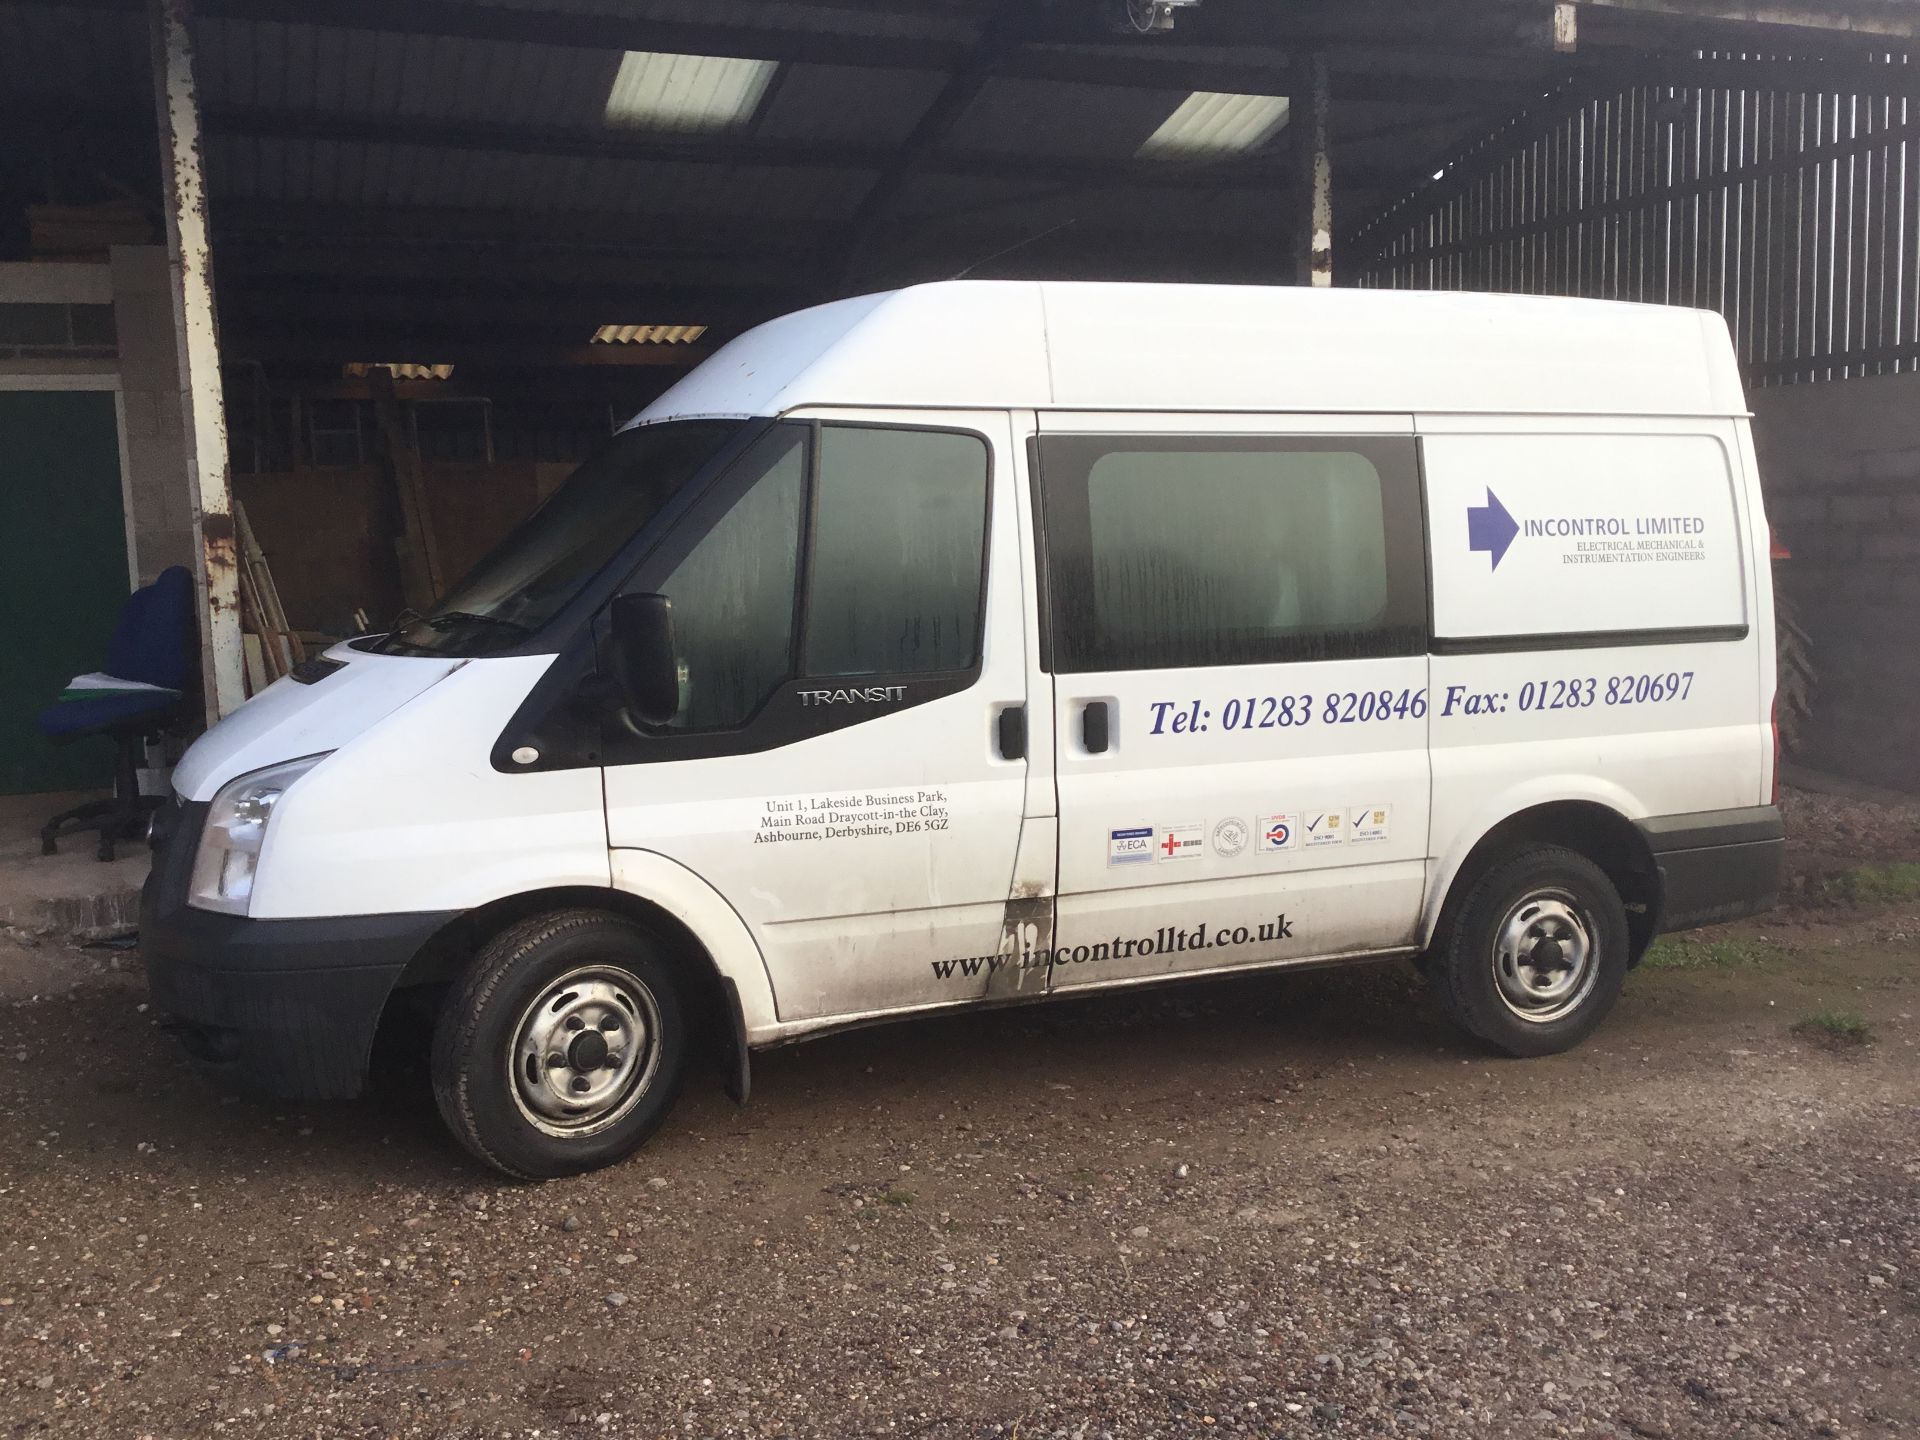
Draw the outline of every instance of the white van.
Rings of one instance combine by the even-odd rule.
[[[425,1002],[439,1106],[462,1143],[500,1171],[532,1178],[588,1169],[629,1153],[663,1120],[694,1050],[718,1043],[744,1100],[749,1050],[883,1018],[1248,970],[1416,956],[1446,1009],[1481,1041],[1515,1056],[1564,1051],[1596,1027],[1654,934],[1763,909],[1780,881],[1769,545],[1742,391],[1724,323],[1711,313],[1558,299],[1275,288],[997,282],[936,284],[830,304],[769,323],[732,342],[643,413],[424,618],[332,648],[201,737],[177,768],[141,926],[154,996],[202,1058],[278,1096],[346,1097],[360,1090],[382,1016]]]

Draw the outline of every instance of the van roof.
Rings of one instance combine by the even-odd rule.
[[[769,416],[820,406],[1098,410],[1491,413],[1730,416],[1747,413],[1726,323],[1714,312],[1641,304],[1495,294],[1289,287],[1036,281],[953,281],[832,302],[772,320],[734,339],[642,413],[636,423],[689,415]]]

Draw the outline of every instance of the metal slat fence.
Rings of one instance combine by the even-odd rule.
[[[1712,83],[1607,85],[1576,75],[1522,116],[1465,147],[1437,178],[1367,223],[1355,236],[1359,285],[1380,288],[1467,289],[1612,298],[1714,308],[1726,316],[1751,384],[1779,384],[1909,371],[1920,368],[1920,66],[1895,55],[1867,68],[1875,83],[1843,90],[1792,83],[1806,68],[1781,58],[1705,54],[1692,63]]]

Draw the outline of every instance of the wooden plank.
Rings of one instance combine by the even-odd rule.
[[[1767,238],[1764,331],[1755,363],[1767,363],[1785,354],[1784,343],[1790,321],[1792,292],[1790,263],[1792,234],[1797,230],[1798,217],[1790,202],[1794,182],[1788,177],[1775,174],[1766,179],[1765,225]],[[1793,96],[1771,92],[1768,105],[1766,155],[1768,163],[1776,162],[1789,146]]]
[[[247,696],[258,695],[271,681],[267,668],[262,644],[259,635],[244,630],[240,636]]]
[[[1613,138],[1613,194],[1623,198],[1630,195],[1632,187],[1632,141],[1638,96],[1637,89],[1623,93],[1616,102]],[[1609,294],[1615,298],[1627,298],[1626,280],[1628,249],[1630,242],[1629,212],[1613,218],[1611,224],[1609,263],[1611,268],[1611,282]]]
[[[386,387],[375,386],[374,415],[383,443],[385,467],[396,498],[401,525],[393,540],[400,568],[403,596],[408,607],[423,614],[444,590],[434,535],[420,468],[419,455],[393,395],[390,375]]]
[[[1820,379],[1835,371],[1857,368],[1885,368],[1903,362],[1911,369],[1920,359],[1920,342],[1910,341],[1901,345],[1861,351],[1836,351],[1807,359],[1799,358],[1753,367],[1757,379]]]
[[[1544,219],[1547,213],[1544,198],[1546,175],[1545,136],[1535,138],[1529,147],[1525,213],[1530,222]],[[1522,289],[1529,294],[1541,294],[1545,247],[1543,230],[1536,229],[1530,233],[1527,249],[1526,274]]]
[[[1899,349],[1920,343],[1920,140],[1908,139],[1903,144],[1904,187],[1903,230],[1906,240],[1901,253],[1902,273],[1901,292],[1905,300],[1905,318],[1898,342]],[[1920,119],[1920,101],[1903,101],[1908,125]],[[1908,361],[1903,368],[1911,372],[1916,366]]]
[[[1696,272],[1699,193],[1697,186],[1689,195],[1676,203],[1671,303],[1690,305],[1698,303],[1693,281]],[[1689,182],[1698,177],[1700,147],[1699,130],[1703,120],[1700,112],[1701,92],[1689,89],[1680,91],[1686,105],[1685,116],[1675,124],[1674,175],[1678,181]]]
[[[1870,339],[1876,348],[1894,344],[1897,338],[1897,317],[1893,314],[1897,301],[1896,277],[1899,267],[1900,235],[1898,229],[1900,192],[1899,145],[1888,143],[1875,149],[1875,222],[1872,295],[1873,317]],[[1877,129],[1882,136],[1890,129],[1897,103],[1883,98],[1875,102]]]
[[[1726,191],[1717,184],[1709,184],[1701,196],[1701,231],[1699,235],[1699,303],[1726,316]],[[1713,180],[1720,169],[1724,169],[1722,151],[1726,145],[1726,91],[1710,89],[1705,96],[1705,144],[1701,158],[1701,179]]]
[[[304,645],[289,623],[267,558],[257,539],[244,506],[236,499],[234,507],[242,562],[253,586],[263,624],[284,656],[287,669],[306,658]]]
[[[1737,219],[1737,277],[1740,314],[1737,342],[1740,359],[1750,359],[1754,352],[1762,267],[1757,241],[1759,225],[1758,203],[1759,187],[1753,181],[1739,181],[1734,188],[1734,208]],[[1743,88],[1735,93],[1737,154],[1733,157],[1736,168],[1757,157],[1759,101],[1758,93]]]
[[[260,673],[268,683],[282,676],[287,668],[284,657],[275,644],[275,639],[263,618],[259,596],[251,576],[243,570],[238,578],[239,615],[243,639],[252,641],[260,660]]]
[[[1665,300],[1666,232],[1671,205],[1663,201],[1645,206],[1640,212],[1636,264],[1636,299],[1647,301]],[[1664,152],[1669,138],[1668,127],[1660,121],[1658,113],[1665,89],[1650,87],[1642,91],[1639,167],[1643,194],[1651,196],[1664,188]]]
[[[1636,300],[1644,299],[1643,271],[1652,207],[1647,197],[1652,185],[1648,172],[1651,156],[1646,137],[1650,120],[1650,93],[1646,87],[1636,87],[1632,94],[1623,135],[1623,179],[1622,199],[1633,202],[1622,214],[1621,298]]]
[[[1770,190],[1767,181],[1748,181],[1749,331],[1749,358],[1765,347],[1769,312],[1769,290],[1770,235],[1767,224]],[[1763,155],[1771,154],[1772,94],[1762,91],[1750,92],[1749,110],[1748,155],[1757,162]]]
[[[1850,351],[1871,351],[1873,342],[1869,339],[1871,295],[1871,241],[1873,221],[1873,154],[1870,150],[1856,155],[1850,163],[1851,215],[1849,239],[1847,327],[1844,348]],[[1869,102],[1853,96],[1849,102],[1849,122],[1856,133],[1872,134],[1875,120]],[[1856,366],[1847,373],[1854,378],[1866,372]]]
[[[1804,357],[1811,353],[1811,341],[1814,330],[1813,308],[1816,297],[1812,277],[1816,264],[1819,173],[1816,163],[1807,165],[1797,172],[1796,210],[1798,226],[1795,248],[1796,299],[1795,306],[1795,340],[1791,353],[1796,357]],[[1817,97],[1803,92],[1799,97],[1799,126],[1804,146],[1810,150],[1818,143],[1821,128]]]

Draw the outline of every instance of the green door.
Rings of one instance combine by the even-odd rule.
[[[130,590],[114,395],[107,391],[0,391],[0,612],[6,617],[0,639],[0,795],[86,789],[111,785],[113,746],[102,737],[56,746],[41,736],[35,721],[73,676],[105,667],[107,646],[119,612]]]

